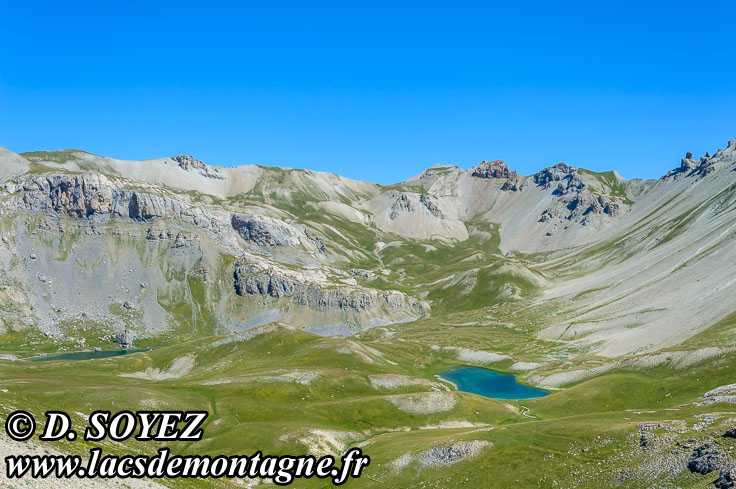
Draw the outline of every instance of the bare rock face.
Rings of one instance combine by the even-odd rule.
[[[271,296],[275,298],[288,297],[292,297],[298,292],[304,290],[304,285],[300,283],[274,274],[264,273],[246,264],[236,263],[234,273],[234,285],[236,293],[240,296],[255,295]]]
[[[231,224],[234,230],[247,242],[261,246],[269,247],[280,246],[295,246],[299,244],[299,232],[292,226],[280,220],[264,216],[236,214],[232,214],[231,220]]]
[[[21,183],[21,206],[30,210],[50,210],[63,213],[74,217],[89,217],[100,214],[107,214],[111,213],[114,197],[114,190],[112,185],[106,177],[96,174],[88,175],[53,175],[38,177],[26,180]]]
[[[398,313],[410,313],[423,315],[427,313],[428,307],[426,303],[410,298],[399,292],[393,291],[384,292],[360,287],[341,287],[328,289],[290,279],[273,272],[259,270],[250,265],[238,262],[235,266],[234,273],[234,287],[237,295],[245,297],[254,295],[267,296],[275,298],[292,298],[296,304],[302,305],[319,312],[343,312],[356,314],[383,309],[389,312]]]
[[[69,174],[50,174],[26,178],[20,184],[20,192],[17,202],[17,207],[25,210],[49,212],[77,218],[94,219],[128,218],[143,221],[159,218],[171,218],[209,230],[218,226],[216,220],[201,209],[171,198],[118,187],[105,176],[98,174],[73,175]]]
[[[503,179],[516,178],[519,173],[510,171],[509,167],[504,162],[504,160],[485,161],[485,160],[474,168],[471,175],[474,177],[488,179]]]
[[[172,156],[170,159],[178,163],[179,167],[187,171],[195,171],[208,178],[219,179],[225,179],[225,178],[216,167],[212,167],[189,155],[182,155],[178,156]]]
[[[139,221],[150,221],[170,218],[211,231],[224,230],[227,226],[227,214],[214,216],[203,209],[172,198],[120,187],[104,175],[96,174],[75,175],[67,174],[51,174],[43,176],[29,177],[21,182],[16,207],[26,210],[49,212],[76,218],[94,220],[107,220],[115,218],[127,218]],[[261,246],[297,246],[300,242],[301,232],[291,225],[270,217],[254,215],[231,214],[230,225],[245,241]],[[318,251],[326,252],[324,244],[318,236],[305,235]],[[149,230],[148,239],[171,239],[171,236],[163,236],[155,230]]]

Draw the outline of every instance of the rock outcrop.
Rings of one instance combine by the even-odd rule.
[[[732,489],[736,488],[736,468],[730,467],[723,470],[719,473],[719,477],[713,484],[716,489]]]
[[[585,190],[585,185],[577,174],[577,168],[570,166],[563,162],[560,162],[553,166],[544,169],[534,175],[534,183],[545,189],[550,188],[556,184],[556,188],[555,193],[562,195],[569,193],[576,193]]]
[[[309,229],[305,227],[304,229],[304,233],[307,239],[315,248],[318,253],[323,254],[328,254],[328,250],[321,237],[314,234]]]
[[[254,295],[270,296],[275,298],[288,297],[294,296],[297,291],[301,291],[305,289],[304,285],[300,283],[277,275],[265,273],[248,265],[236,263],[234,273],[234,285],[236,293],[241,296]]]
[[[189,155],[182,155],[178,156],[172,156],[170,159],[178,163],[179,167],[187,171],[195,171],[208,178],[224,180],[225,178],[216,167],[214,167],[207,165],[201,161]]]
[[[509,167],[504,162],[504,160],[484,161],[477,166],[473,168],[472,175],[474,177],[488,179],[512,179],[517,177],[518,173],[514,171],[510,171]]]
[[[671,170],[661,177],[661,180],[676,180],[683,177],[693,177],[702,178],[715,171],[715,162],[713,157],[708,153],[696,162],[693,158],[693,154],[689,151],[681,161],[680,167]]]
[[[381,309],[391,313],[409,313],[425,316],[428,310],[428,304],[408,297],[398,291],[380,291],[359,287],[344,287],[326,288],[290,279],[273,272],[260,270],[248,264],[237,262],[234,271],[234,289],[239,296],[269,296],[275,298],[292,298],[295,303],[320,312],[343,312],[357,314]]]
[[[501,188],[502,191],[522,191],[527,188],[529,183],[527,179],[519,180],[521,179],[510,179],[503,184]]]
[[[409,212],[413,212],[414,208],[411,202],[406,194],[402,192],[398,197],[394,203],[391,207],[391,212],[389,216],[390,220],[395,220],[399,215],[400,211]]]
[[[697,406],[706,406],[717,403],[736,403],[736,383],[720,386],[707,392],[701,396],[702,401],[696,403]]]
[[[476,440],[472,441],[463,441],[439,447],[433,448],[423,452],[418,455],[419,463],[425,466],[445,466],[460,462],[477,456],[485,448],[492,444],[487,441]]]
[[[579,221],[582,225],[587,225],[593,215],[604,215],[612,217],[621,215],[626,208],[624,204],[613,200],[606,195],[591,192],[577,173],[577,168],[563,163],[559,163],[552,167],[546,168],[534,175],[534,181],[540,188],[547,189],[554,188],[553,194],[559,197],[558,205],[542,211],[538,222],[546,222],[556,218]]]
[[[444,239],[464,241],[468,236],[468,231],[460,216],[451,196],[447,195],[441,190],[436,193],[425,189],[415,192],[388,190],[371,199],[360,203],[360,207],[370,213],[377,228],[384,232],[389,232],[415,239]],[[467,178],[471,178],[467,174],[463,173]]]
[[[113,340],[117,342],[122,348],[129,349],[133,347],[133,343],[135,335],[131,330],[125,329],[124,331],[118,334],[113,336]]]
[[[231,224],[234,230],[248,243],[266,247],[283,246],[295,246],[299,244],[299,232],[292,226],[278,219],[264,216],[236,214],[232,214],[231,220]]]
[[[156,226],[154,225],[147,230],[146,235],[146,239],[149,241],[156,241],[169,240],[174,242],[172,247],[177,248],[186,246],[196,239],[190,234],[174,231],[164,226]]]
[[[437,203],[437,198],[431,195],[427,194],[420,194],[419,200],[430,212],[434,217],[444,218],[444,215],[441,211]]]
[[[714,471],[722,469],[726,465],[727,461],[726,455],[721,451],[715,443],[711,442],[707,442],[693,451],[687,465],[688,469],[692,472],[702,474],[707,474]]]
[[[209,231],[222,232],[226,230],[228,216],[230,227],[250,244],[267,247],[299,245],[302,234],[319,252],[326,252],[325,245],[319,237],[299,230],[290,224],[275,218],[251,214],[241,214],[209,213],[204,209],[173,198],[121,187],[103,175],[97,174],[74,175],[70,174],[51,174],[24,179],[21,183],[16,207],[27,210],[49,212],[81,219],[94,220],[105,220],[113,218],[126,218],[138,221],[150,221],[158,219],[175,219],[187,224],[191,224]],[[168,230],[150,228],[146,239],[179,239]]]
[[[17,202],[18,208],[28,210],[50,212],[77,218],[92,219],[128,218],[141,221],[146,221],[156,218],[172,218],[210,230],[219,226],[215,219],[200,208],[191,206],[187,203],[167,197],[124,188],[116,185],[103,175],[97,174],[74,175],[70,174],[49,174],[47,175],[30,177],[22,180],[19,187],[20,193]]]
[[[589,214],[605,214],[611,216],[618,216],[621,212],[621,204],[614,202],[606,196],[594,194],[586,191],[587,192],[581,192],[575,195],[568,205],[568,209],[572,211],[570,215],[571,218],[580,215],[585,216]]]
[[[351,269],[349,272],[353,275],[364,280],[370,281],[375,280],[378,276],[374,272],[366,270],[360,269]]]

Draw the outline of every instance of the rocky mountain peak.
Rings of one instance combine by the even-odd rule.
[[[473,168],[472,175],[473,177],[489,179],[506,179],[518,177],[518,173],[514,171],[510,171],[509,167],[504,162],[504,160],[498,160],[488,161],[484,160],[477,166]]]
[[[556,192],[562,195],[572,192],[577,193],[585,189],[585,185],[577,174],[577,168],[569,165],[563,162],[560,162],[553,166],[544,169],[534,175],[534,181],[537,185],[546,189],[552,187],[555,182],[558,182]]]

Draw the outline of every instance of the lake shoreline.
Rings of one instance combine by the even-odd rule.
[[[491,369],[473,366],[459,366],[436,375],[437,378],[452,385],[458,391],[467,392],[494,399],[505,400],[521,400],[538,398],[546,396],[551,392],[517,382],[516,375],[506,373]]]

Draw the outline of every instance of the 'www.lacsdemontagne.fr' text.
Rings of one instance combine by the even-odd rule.
[[[312,456],[270,456],[257,452],[250,456],[221,456],[171,455],[169,449],[161,448],[156,456],[134,455],[117,456],[103,454],[100,448],[92,448],[89,453],[88,463],[84,464],[83,458],[78,455],[21,455],[7,456],[5,460],[7,477],[11,479],[29,476],[33,478],[101,478],[105,479],[120,478],[150,479],[173,478],[252,478],[271,479],[276,485],[288,485],[298,478],[313,478],[330,479],[334,485],[342,485],[350,477],[357,478],[371,460],[357,448],[349,449],[341,459],[342,464],[338,468],[335,457],[325,456],[318,459]]]

